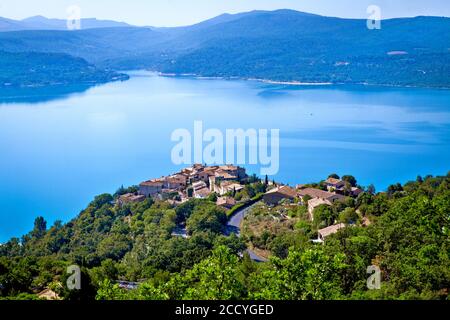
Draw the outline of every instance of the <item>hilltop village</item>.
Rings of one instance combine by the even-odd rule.
[[[266,178],[264,182],[255,176],[249,176],[244,168],[233,165],[207,166],[200,164],[195,164],[190,167],[185,168],[180,171],[170,175],[141,182],[135,192],[120,195],[116,201],[120,205],[144,201],[148,197],[162,201],[166,201],[175,206],[179,205],[193,198],[214,200],[216,205],[226,210],[229,217],[248,204],[252,204],[260,200],[270,209],[281,204],[300,206],[307,212],[307,217],[310,221],[314,221],[314,210],[320,206],[331,206],[336,202],[344,202],[349,198],[354,198],[363,192],[362,188],[355,186],[348,182],[333,176],[328,177],[321,185],[298,185],[294,187],[270,181]],[[342,223],[334,223],[318,230],[317,242],[322,242],[329,235],[346,226]],[[255,188],[255,183],[259,183],[259,188]]]
[[[371,184],[362,190],[353,176],[331,174],[319,182],[292,186],[247,174],[244,169],[236,166],[211,166],[195,165],[169,176],[145,181],[138,185],[119,189],[113,194],[101,194],[95,197],[77,217],[65,224],[57,221],[48,229],[44,217],[37,217],[32,230],[21,238],[14,238],[0,246],[0,299],[135,300],[149,300],[244,299],[249,300],[294,299],[448,299],[449,267],[449,238],[448,219],[450,192],[450,176],[418,176],[415,181],[390,185],[386,191],[377,193]],[[69,279],[65,268],[81,265],[82,290],[71,290],[63,284]],[[373,290],[366,287],[368,266],[379,266],[383,278],[380,290]],[[406,276],[413,273],[414,283]]]

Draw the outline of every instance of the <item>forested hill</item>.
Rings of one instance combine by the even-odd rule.
[[[16,87],[23,86],[27,87],[53,85],[84,84],[88,85],[102,83],[117,80],[124,80],[129,79],[127,75],[118,73],[110,70],[106,70],[95,67],[83,59],[60,53],[49,53],[27,52],[12,53],[0,51],[0,87]]]
[[[257,78],[284,81],[347,83],[409,86],[450,87],[450,18],[422,17],[382,20],[381,29],[369,30],[365,19],[346,19],[326,17],[289,10],[271,11],[255,11],[231,15],[227,14],[191,26],[171,28],[145,28],[129,27],[99,28],[75,31],[39,30],[8,32],[0,32],[0,50],[15,52],[37,51],[46,52],[61,52],[83,58],[98,66],[125,70],[145,68],[168,73],[226,77]]]
[[[50,288],[66,299],[400,299],[448,299],[450,284],[450,173],[442,177],[418,177],[417,181],[393,185],[385,192],[375,194],[373,188],[369,188],[352,201],[340,202],[319,213],[312,223],[304,217],[303,206],[282,205],[266,212],[258,211],[259,221],[264,221],[264,216],[272,217],[280,209],[296,223],[274,228],[258,237],[223,236],[226,220],[225,211],[215,205],[214,195],[207,199],[193,199],[175,208],[167,202],[147,200],[143,202],[122,206],[113,205],[113,200],[120,194],[136,191],[136,188],[121,189],[114,195],[104,194],[97,197],[74,219],[66,224],[59,222],[48,228],[43,217],[36,218],[34,230],[20,239],[12,239],[0,247],[0,298],[19,299],[36,298],[36,293],[45,288]],[[351,225],[328,237],[324,244],[314,244],[310,240],[317,232],[316,224],[321,225],[332,219],[353,221]],[[269,262],[255,263],[243,252],[249,242],[258,242],[272,252]],[[66,267],[74,263],[82,267],[82,290],[68,291],[64,284],[67,278]],[[370,264],[379,267],[382,275],[381,290],[367,290],[367,268]],[[242,198],[249,197],[265,186],[264,182],[255,180],[234,196]],[[139,287],[134,290],[121,289],[116,280],[140,281]],[[175,226],[185,224],[190,238],[172,235]]]

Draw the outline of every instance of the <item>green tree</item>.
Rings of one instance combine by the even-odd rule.
[[[331,207],[325,204],[324,204],[317,206],[313,211],[313,222],[317,229],[318,228],[323,228],[332,225],[334,222],[336,217]]]
[[[125,290],[121,289],[117,283],[115,283],[108,279],[105,279],[100,285],[96,295],[96,300],[126,300],[130,299]]]
[[[41,216],[40,216],[36,218],[34,222],[34,227],[32,233],[31,233],[34,238],[39,238],[43,237],[47,229],[47,223],[43,217]]]
[[[223,246],[219,246],[212,252],[212,256],[195,265],[192,270],[188,271],[183,279],[190,285],[182,298],[189,299],[223,300],[230,299],[236,299],[240,298],[244,289],[239,280],[238,258],[231,253],[230,249]]]
[[[351,175],[344,175],[343,177],[342,175],[342,180],[346,182],[351,183],[349,184],[353,187],[356,187],[357,183],[357,181],[355,177]]]
[[[272,258],[268,267],[259,274],[254,274],[252,280],[253,281],[252,288],[257,288],[249,294],[251,299],[288,300],[311,300],[334,299],[340,298],[342,294],[341,289],[341,280],[339,276],[339,271],[345,267],[344,260],[344,255],[339,253],[333,256],[328,256],[320,249],[316,248],[314,249],[308,249],[303,252],[291,251],[286,259]]]
[[[375,186],[372,184],[370,184],[367,188],[367,193],[371,194],[369,195],[374,195],[376,192]]]
[[[189,234],[192,234],[196,232],[209,231],[216,233],[222,233],[224,229],[225,224],[227,220],[225,212],[222,208],[217,207],[213,204],[207,204],[202,206],[197,207],[187,220],[186,225]]]
[[[339,215],[339,221],[346,224],[351,224],[356,223],[359,218],[358,214],[356,213],[355,209],[348,207],[347,206]]]

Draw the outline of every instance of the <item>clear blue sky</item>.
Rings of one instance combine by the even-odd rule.
[[[382,11],[382,19],[386,18],[425,15],[450,16],[450,0],[445,0],[0,0],[0,16],[16,19],[20,19],[35,15],[42,15],[54,18],[66,18],[66,8],[71,5],[78,5],[82,11],[82,17],[93,17],[123,21],[137,25],[167,26],[188,25],[210,18],[223,13],[234,13],[258,9],[269,10],[287,8],[325,15],[354,18],[367,18],[366,10],[369,5],[378,5]]]

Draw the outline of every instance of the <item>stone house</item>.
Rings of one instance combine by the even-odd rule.
[[[288,186],[280,186],[267,191],[263,196],[263,200],[266,204],[271,205],[275,205],[279,203],[282,199],[285,199],[294,200],[297,195],[296,191],[292,188]]]
[[[128,193],[118,197],[117,201],[117,205],[122,206],[129,203],[135,203],[140,202],[145,200],[146,196],[141,194]]]
[[[322,229],[318,230],[318,238],[316,242],[324,242],[327,237],[338,232],[341,229],[345,228],[345,224],[341,223],[333,225],[332,225]]]
[[[226,209],[230,209],[236,205],[236,201],[234,198],[230,197],[218,197],[217,202],[216,200],[216,205],[219,206],[220,206]]]
[[[139,188],[139,194],[147,197],[156,195],[162,191],[164,184],[162,181],[151,180],[140,183]]]

